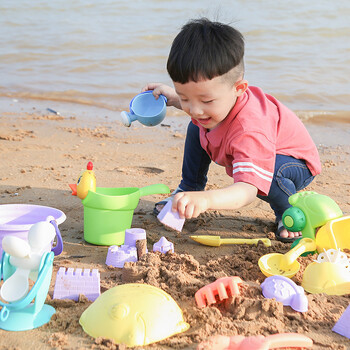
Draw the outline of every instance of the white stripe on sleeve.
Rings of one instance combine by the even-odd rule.
[[[233,170],[232,174],[234,174],[238,172],[252,172],[254,173],[261,178],[270,182],[271,182],[274,174],[258,166],[251,162],[238,162],[233,164]]]

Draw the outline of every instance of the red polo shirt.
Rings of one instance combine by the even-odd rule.
[[[209,131],[192,118],[192,122],[200,128],[200,139],[201,145],[213,161],[220,165],[225,166],[227,174],[233,178],[235,182],[245,182],[256,186],[259,194],[264,195],[268,194],[273,176],[276,154],[291,156],[305,161],[313,176],[321,173],[321,165],[317,149],[304,125],[296,115],[272,96],[266,94],[259,88],[250,86],[243,95],[238,98],[233,108],[226,118],[216,127]]]

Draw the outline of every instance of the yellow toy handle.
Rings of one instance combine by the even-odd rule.
[[[298,244],[288,252],[281,257],[280,265],[280,269],[283,270],[287,270],[290,265],[292,265],[295,260],[302,254],[307,251],[312,251],[316,250],[316,243],[313,239],[309,238],[302,238]]]

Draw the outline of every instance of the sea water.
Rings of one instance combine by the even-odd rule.
[[[209,0],[144,0],[76,0],[72,1],[48,0],[2,0],[0,4],[0,97],[19,99],[71,102],[118,111],[127,108],[130,100],[148,82],[158,82],[171,83],[166,71],[166,62],[172,40],[187,20],[203,16],[231,24],[244,34],[246,45],[246,78],[251,85],[259,86],[266,92],[275,96],[292,109],[309,116],[340,114],[350,119],[350,2],[346,0],[333,1],[311,0],[278,1],[270,0],[225,0],[216,2]]]

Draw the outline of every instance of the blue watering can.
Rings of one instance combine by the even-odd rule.
[[[130,127],[133,121],[138,120],[142,124],[146,126],[153,126],[157,125],[163,121],[165,117],[166,113],[166,104],[167,100],[165,96],[160,95],[158,99],[155,98],[151,91],[146,91],[137,95],[131,100],[130,105],[130,112],[122,111],[121,114],[121,118],[124,126]]]

